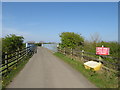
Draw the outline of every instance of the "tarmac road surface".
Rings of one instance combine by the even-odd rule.
[[[38,47],[37,52],[37,53],[32,56],[32,57],[22,70],[20,72],[7,87],[8,88],[98,88],[90,82],[79,72],[74,69],[69,65],[52,54],[52,52],[51,52],[45,48],[41,47]]]

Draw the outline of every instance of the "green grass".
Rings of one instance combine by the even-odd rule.
[[[30,57],[27,57],[22,60],[21,61],[17,66],[18,67],[15,66],[13,67],[11,72],[10,73],[9,72],[7,76],[3,77],[2,78],[2,87],[3,89],[6,88],[6,87],[18,73],[24,68],[25,64],[29,61]]]
[[[58,53],[55,53],[53,54],[60,58],[64,61],[68,63],[74,68],[80,72],[90,81],[98,87],[101,88],[117,88],[118,86],[118,82],[117,81],[118,79],[116,75],[117,74],[105,72],[104,71],[100,72],[93,72],[95,71],[85,69],[83,64],[79,61],[72,59],[62,54],[57,52]]]

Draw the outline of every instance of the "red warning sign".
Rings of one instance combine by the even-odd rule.
[[[109,52],[110,48],[104,47],[96,47],[96,54],[99,55],[109,55]]]

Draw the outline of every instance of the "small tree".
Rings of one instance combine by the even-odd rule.
[[[73,32],[62,32],[60,36],[61,38],[61,46],[63,47],[74,48],[78,46],[83,45],[84,39],[82,36]]]
[[[97,43],[101,41],[101,37],[100,37],[99,33],[96,32],[90,36],[92,42]]]
[[[16,36],[15,34],[12,34],[8,35],[4,38],[2,38],[2,51],[5,52],[12,52],[22,48],[23,46],[23,39],[25,39],[21,36]]]

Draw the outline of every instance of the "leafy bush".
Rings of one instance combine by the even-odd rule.
[[[83,45],[84,39],[82,36],[73,32],[62,32],[60,36],[61,38],[61,46],[64,47],[73,48]]]
[[[5,52],[9,52],[7,53],[12,52],[13,52],[22,48],[24,44],[23,43],[23,39],[25,39],[21,36],[16,36],[15,34],[12,34],[8,35],[3,38],[2,39],[2,51]]]

